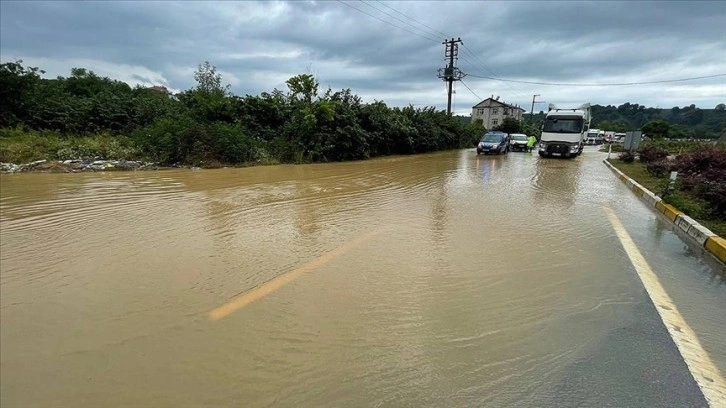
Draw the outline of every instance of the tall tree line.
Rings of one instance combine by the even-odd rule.
[[[52,131],[62,138],[98,134],[130,137],[149,158],[164,163],[215,161],[232,164],[268,160],[288,162],[354,160],[383,155],[418,153],[472,146],[484,130],[481,126],[465,124],[434,108],[390,107],[380,101],[365,103],[350,90],[320,90],[318,81],[310,74],[298,75],[287,80],[287,90],[274,90],[257,95],[238,96],[231,93],[214,66],[207,62],[198,66],[195,74],[196,86],[174,95],[143,87],[132,87],[123,82],[100,76],[87,69],[73,68],[69,77],[43,79],[39,68],[22,66],[22,61],[0,64],[0,128],[21,128],[30,131]]]

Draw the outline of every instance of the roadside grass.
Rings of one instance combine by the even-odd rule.
[[[669,181],[668,176],[660,177],[656,177],[647,172],[645,164],[638,162],[626,163],[620,160],[615,159],[610,161],[611,164],[652,192],[662,198],[667,202],[694,219],[715,233],[722,237],[726,237],[726,220],[714,217],[710,215],[708,203],[705,201],[686,192],[678,191],[676,183],[676,192],[664,195]]]
[[[42,159],[51,160],[84,159],[88,160],[101,159],[116,159],[135,160],[142,159],[143,155],[132,139],[121,135],[67,136],[61,136],[54,132],[44,131],[26,131],[19,129],[0,129],[0,162],[6,162],[20,164]]]

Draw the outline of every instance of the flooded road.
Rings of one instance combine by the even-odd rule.
[[[576,160],[544,160],[528,153],[477,157],[472,149],[434,154],[346,163],[209,170],[79,174],[21,174],[0,176],[0,405],[4,407],[188,407],[211,406],[287,407],[392,406],[706,406],[705,400],[658,315],[603,209],[613,209],[720,371],[726,373],[726,282],[719,269],[696,255],[600,162],[605,156],[591,149]]]

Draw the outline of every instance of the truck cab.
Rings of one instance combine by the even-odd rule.
[[[541,157],[574,157],[580,155],[584,149],[585,136],[590,124],[590,103],[579,106],[580,107],[573,109],[559,109],[555,106],[551,105],[543,123],[540,143],[538,152]]]

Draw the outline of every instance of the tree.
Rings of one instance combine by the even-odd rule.
[[[642,128],[642,132],[649,136],[660,137],[668,137],[671,125],[667,121],[660,119],[652,120],[646,123]]]
[[[209,61],[206,61],[202,64],[200,64],[195,72],[194,77],[197,82],[197,90],[207,93],[212,93],[219,92],[226,93],[230,87],[229,84],[223,87],[221,84],[221,74],[217,73],[216,66],[211,65]]]
[[[516,119],[512,117],[508,117],[503,120],[502,124],[494,129],[510,134],[515,133],[521,133],[521,122]]]
[[[29,106],[32,102],[30,98],[30,94],[40,81],[40,75],[46,72],[34,67],[30,67],[26,68],[22,66],[22,60],[5,63],[0,66],[0,127],[15,126],[29,118]]]
[[[301,74],[288,79],[287,83],[290,93],[289,95],[292,101],[304,101],[311,104],[313,100],[317,96],[319,84],[312,74]]]
[[[720,103],[715,106],[714,110],[718,111],[722,111],[726,110],[726,104],[722,103]]]
[[[220,122],[233,123],[235,119],[235,109],[232,103],[231,96],[229,92],[230,84],[222,86],[222,81],[221,74],[217,73],[216,67],[206,61],[202,64],[200,64],[195,72],[194,77],[197,82],[197,86],[193,89],[183,92],[178,95],[179,99],[186,108],[195,116],[198,121],[210,123],[219,121]]]

